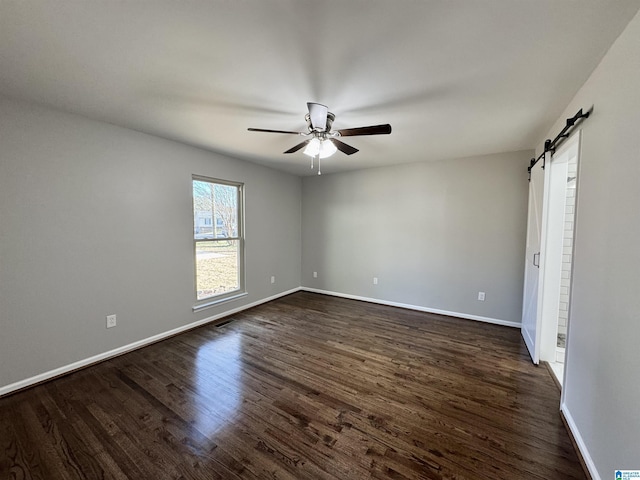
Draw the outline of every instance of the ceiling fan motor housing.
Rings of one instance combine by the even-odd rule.
[[[330,132],[331,128],[332,128],[332,124],[335,119],[335,115],[331,112],[327,112],[326,125],[324,132]],[[314,130],[311,123],[311,118],[309,113],[305,114],[305,119],[307,123],[310,133]]]

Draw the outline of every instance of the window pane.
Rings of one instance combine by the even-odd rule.
[[[200,300],[240,289],[239,274],[239,240],[219,240],[215,241],[196,242],[196,278],[197,300]]]
[[[206,306],[210,300],[218,297],[222,299],[244,292],[244,283],[242,265],[244,264],[242,248],[242,185],[222,180],[218,181],[204,177],[199,178],[193,177],[193,207],[196,286],[196,298],[199,305]]]
[[[220,184],[214,184],[214,205],[213,209],[216,220],[216,238],[238,237],[238,188],[235,186]]]
[[[194,239],[200,239],[213,238],[214,235],[213,230],[213,183],[194,180],[193,185],[194,224]]]

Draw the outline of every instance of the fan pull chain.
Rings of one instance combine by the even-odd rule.
[[[318,154],[318,161],[317,159],[318,165],[318,175],[321,175],[320,157]]]
[[[314,167],[314,158],[312,155],[311,160],[311,169],[315,168]]]

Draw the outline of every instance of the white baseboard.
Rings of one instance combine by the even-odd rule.
[[[505,326],[517,328],[521,328],[521,323],[481,316],[442,310],[420,306],[388,301],[372,298],[312,288],[306,287],[301,287],[301,290],[316,293],[351,299],[358,300],[390,306],[403,308],[425,312],[473,320]]]
[[[564,364],[559,362],[544,362],[548,364],[549,369],[555,380],[555,381],[561,390],[562,388],[564,377]]]
[[[85,367],[123,354],[140,348],[219,319],[296,292],[301,289],[298,287],[251,303],[206,318],[129,344],[46,372],[37,375],[2,387],[0,387],[0,397],[15,391],[29,387],[45,381]]]
[[[563,402],[560,409],[563,414],[568,427],[580,452],[583,460],[588,470],[592,480],[601,480],[599,473],[583,439],[575,422],[565,403]]]

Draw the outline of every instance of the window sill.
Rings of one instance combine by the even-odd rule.
[[[192,306],[192,312],[196,312],[222,304],[228,302],[232,301],[237,300],[248,295],[248,292],[242,292],[231,296],[219,299],[212,300],[205,303],[200,304]]]

